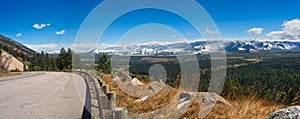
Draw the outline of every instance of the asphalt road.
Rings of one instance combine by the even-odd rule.
[[[85,100],[86,90],[85,82],[83,78],[77,74],[52,72],[28,72],[19,75],[7,77],[0,77],[0,119],[77,119],[81,118],[84,104]]]

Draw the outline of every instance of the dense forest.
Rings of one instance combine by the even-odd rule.
[[[235,54],[228,54],[227,69],[226,79],[223,90],[221,95],[229,99],[238,99],[247,97],[251,96],[255,96],[259,98],[267,99],[269,101],[291,105],[300,104],[300,53],[291,52],[289,53],[263,53],[251,54],[247,53]],[[129,70],[132,74],[130,75],[140,75],[147,76],[150,67],[155,64],[160,64],[165,67],[168,76],[167,79],[167,84],[174,87],[179,84],[178,80],[180,79],[180,65],[176,58],[177,57],[164,57],[167,59],[173,59],[166,62],[157,62],[148,60],[144,60],[143,61],[144,57],[131,57]],[[199,84],[199,91],[207,91],[209,84],[210,80],[210,66],[211,68],[210,62],[209,55],[198,55],[198,60],[199,64],[201,81]]]
[[[78,54],[76,54],[70,49],[69,49],[66,51],[63,47],[57,57],[53,56],[50,56],[50,55],[46,53],[46,55],[43,51],[40,53],[34,54],[29,60],[31,63],[28,69],[30,71],[60,71],[65,70],[72,69],[72,58],[78,64],[75,66],[79,66],[80,62],[80,58]],[[75,67],[73,68],[77,68],[79,67]]]

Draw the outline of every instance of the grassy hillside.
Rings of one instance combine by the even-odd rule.
[[[236,100],[232,100],[228,99],[228,100],[232,105],[234,107],[230,107],[223,104],[217,103],[211,111],[205,118],[206,119],[251,119],[266,118],[270,113],[283,108],[288,107],[285,105],[269,102],[265,100],[254,97],[247,97]],[[171,102],[176,93],[177,89],[172,89],[172,91],[168,93],[159,93],[150,98],[143,102],[135,102],[136,98],[130,96],[125,93],[120,89],[118,87],[116,83],[112,81],[112,77],[105,75],[101,75],[101,78],[104,79],[105,83],[109,85],[111,91],[115,91],[117,94],[117,106],[125,107],[132,113],[148,113],[156,110],[162,108]],[[180,117],[183,118],[195,119],[199,117],[198,116],[200,109],[200,104],[194,101],[187,111]]]

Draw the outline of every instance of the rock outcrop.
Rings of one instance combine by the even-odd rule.
[[[272,113],[268,116],[268,119],[300,119],[300,106],[293,106],[291,107],[287,107],[289,108],[279,110]]]
[[[14,70],[24,71],[24,64],[11,55],[4,51],[2,51],[2,53],[0,55],[0,72],[6,72]]]

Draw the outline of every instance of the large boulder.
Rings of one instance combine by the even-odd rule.
[[[161,91],[161,89],[164,89],[162,88],[166,85],[165,84],[157,81],[155,81],[151,83],[148,87],[149,90],[153,90],[156,94],[157,93]]]
[[[133,78],[130,83],[130,85],[135,86],[144,86],[146,84],[144,84],[137,79],[138,78]]]
[[[268,116],[268,119],[300,119],[300,106],[290,106],[292,107],[287,107],[289,108],[279,110],[272,113]]]
[[[0,56],[0,72],[5,72],[9,71],[16,70],[16,69],[20,71],[24,71],[24,64],[8,53],[4,51],[3,50]]]

